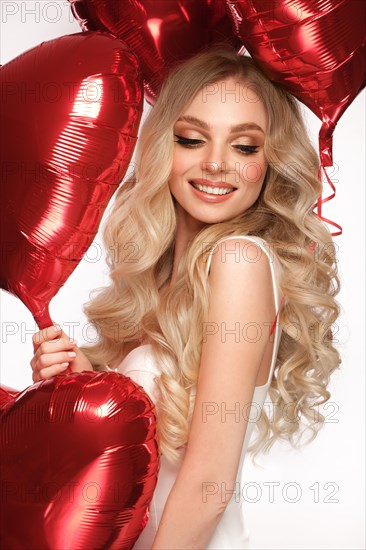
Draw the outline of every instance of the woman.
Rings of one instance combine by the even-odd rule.
[[[104,232],[111,283],[84,308],[89,319],[100,333],[98,344],[78,348],[65,333],[46,330],[34,335],[33,380],[39,380],[64,372],[68,365],[74,371],[113,368],[140,383],[156,404],[161,466],[147,525],[133,548],[138,549],[210,549],[249,548],[248,532],[244,523],[240,485],[244,458],[255,424],[260,434],[250,452],[268,451],[276,439],[283,438],[291,442],[301,433],[301,420],[308,420],[314,438],[324,419],[314,407],[330,398],[328,387],[330,376],[341,361],[333,343],[332,327],[340,312],[334,297],[339,289],[334,246],[329,232],[312,210],[322,188],[317,176],[319,161],[307,135],[296,100],[266,78],[252,60],[222,46],[200,54],[173,70],[139,134],[135,174],[120,187]],[[268,391],[275,406],[270,420],[262,407]]]

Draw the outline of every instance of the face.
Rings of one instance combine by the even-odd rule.
[[[186,227],[193,231],[199,230],[206,225],[226,221],[245,212],[257,199],[262,187],[267,166],[263,151],[264,141],[267,124],[267,115],[262,101],[255,95],[253,87],[236,78],[230,78],[204,88],[200,91],[179,118],[174,127],[174,147],[173,164],[169,184],[170,190],[175,199],[177,220],[184,220]]]

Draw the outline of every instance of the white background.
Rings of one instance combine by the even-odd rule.
[[[259,549],[365,549],[364,530],[364,404],[365,400],[364,383],[364,283],[365,233],[364,229],[365,189],[365,109],[364,92],[359,95],[340,120],[335,132],[333,148],[334,166],[328,171],[337,189],[336,198],[324,205],[323,215],[339,223],[343,228],[343,235],[334,238],[337,246],[342,289],[338,299],[342,307],[342,315],[339,320],[337,339],[343,362],[340,371],[334,375],[330,388],[332,396],[324,411],[327,421],[314,443],[299,452],[294,451],[284,444],[276,444],[269,455],[259,458],[262,469],[254,468],[247,456],[245,479],[239,489],[240,497],[246,501],[246,511],[253,545]],[[79,25],[73,18],[67,1],[3,1],[1,5],[1,65],[43,41],[80,31]],[[108,283],[107,268],[103,258],[103,251],[98,236],[75,271],[53,300],[50,309],[51,317],[81,344],[91,339],[93,334],[85,328],[86,321],[81,311],[82,304],[88,300],[90,290]],[[31,315],[19,299],[2,290],[1,295],[1,383],[21,390],[32,383],[29,362],[32,356],[31,335],[38,330]],[[316,146],[321,121],[304,106],[304,111],[310,134]],[[331,189],[325,188],[326,196]],[[149,107],[145,103],[145,114]]]

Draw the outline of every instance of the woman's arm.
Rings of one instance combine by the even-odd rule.
[[[210,277],[211,294],[208,315],[203,327],[203,341],[197,392],[186,454],[175,483],[168,497],[154,542],[151,550],[205,549],[234,491],[236,477],[247,424],[245,410],[252,399],[259,368],[269,336],[268,325],[276,317],[272,279],[268,257],[258,245],[257,261],[251,262],[245,259],[248,241],[231,239],[229,248],[239,246],[241,254],[239,261],[237,255],[225,254],[225,241],[218,245],[218,253],[213,256]],[[255,339],[249,330],[254,326],[258,334]],[[237,415],[238,409],[245,414]]]

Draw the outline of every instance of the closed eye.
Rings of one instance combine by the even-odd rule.
[[[204,141],[203,140],[187,138],[182,136],[176,135],[174,136],[178,139],[174,141],[181,145],[188,147],[195,147],[204,143]]]
[[[191,148],[196,147],[205,143],[205,141],[198,139],[188,138],[175,134],[176,139],[175,142],[186,147]],[[239,144],[234,146],[239,152],[246,155],[256,153],[259,146],[247,145],[243,145]]]
[[[256,153],[259,146],[245,145],[234,145],[234,147],[244,154],[251,154]]]

